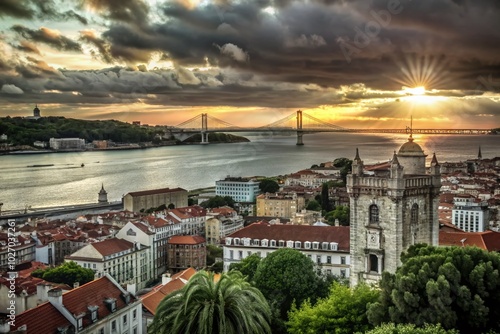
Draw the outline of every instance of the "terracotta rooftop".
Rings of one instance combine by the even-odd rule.
[[[83,319],[83,328],[87,327],[92,323],[89,314],[88,306],[98,306],[98,319],[103,319],[111,313],[104,301],[105,299],[112,298],[116,300],[116,309],[119,310],[123,308],[127,305],[123,297],[123,291],[112,281],[106,275],[96,280],[92,281],[62,295],[62,302],[65,308],[72,314],[86,314]],[[13,330],[23,325],[27,325],[27,333],[56,333],[58,327],[69,326],[70,322],[49,302],[47,302],[24,312],[16,316],[15,326],[10,328]],[[135,298],[130,295],[130,302],[134,302]]]
[[[281,240],[288,241],[288,240],[305,242],[306,241],[315,242],[313,241],[324,242],[334,242],[338,243],[338,249],[342,251],[349,251],[350,247],[350,230],[348,226],[322,226],[300,225],[287,225],[281,224],[277,225],[273,225],[265,223],[254,223],[229,235],[228,237],[248,238],[255,239]]]
[[[492,251],[500,252],[500,233],[489,230],[484,232],[448,232],[440,231],[439,236],[439,246],[475,246],[485,250]]]
[[[141,298],[143,306],[152,314],[155,315],[156,310],[159,304],[163,299],[166,296],[171,293],[184,287],[185,282],[179,278],[175,278],[166,284],[161,286],[160,288],[145,295]]]
[[[123,239],[113,238],[102,241],[91,244],[101,255],[106,256],[117,253],[127,250],[131,249],[135,246],[133,243]]]
[[[177,235],[172,237],[168,240],[169,245],[170,244],[181,244],[188,245],[186,244],[192,245],[196,244],[205,243],[206,242],[205,238],[204,238],[200,236],[185,236]]]
[[[134,192],[130,192],[126,195],[131,195],[132,197],[139,196],[143,196],[156,194],[160,194],[174,192],[186,192],[188,191],[182,188],[172,188],[174,189],[166,188],[161,188],[163,189],[159,189],[140,191]]]

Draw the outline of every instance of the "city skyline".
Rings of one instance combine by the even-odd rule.
[[[483,2],[442,0],[429,3],[390,0],[382,1],[250,1],[74,0],[26,1],[7,0],[0,3],[0,116],[29,116],[37,103],[45,116],[59,116],[88,119],[116,119],[129,122],[139,119],[142,123],[176,125],[202,112],[238,125],[264,125],[278,120],[299,109],[333,124],[353,128],[404,128],[412,115],[415,128],[497,128],[500,123],[500,62],[497,57],[500,46],[499,5],[494,1]]]

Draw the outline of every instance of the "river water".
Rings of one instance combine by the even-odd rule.
[[[304,135],[305,146],[295,146],[296,136],[246,134],[252,142],[246,143],[172,146],[138,150],[10,155],[0,156],[0,203],[4,203],[2,210],[20,209],[28,205],[34,208],[41,207],[95,202],[102,183],[108,193],[108,201],[120,200],[124,194],[133,191],[167,187],[180,187],[190,190],[198,188],[214,186],[216,181],[227,176],[269,176],[289,173],[340,157],[353,158],[357,146],[365,164],[389,160],[393,154],[407,139],[406,135],[321,133]],[[430,157],[435,151],[439,161],[459,161],[477,157],[478,148],[481,147],[483,158],[500,157],[500,136],[487,135],[447,136],[433,136],[415,135],[416,140]],[[41,164],[55,165],[48,167],[26,167]]]

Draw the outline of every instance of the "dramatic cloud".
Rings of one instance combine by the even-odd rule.
[[[57,10],[57,6],[54,0],[36,0],[32,1],[26,0],[2,0],[0,3],[0,16],[10,16],[25,19],[32,19],[36,18],[44,20],[66,21],[68,20],[75,19],[84,24],[88,24],[88,20],[84,17],[73,10],[69,10],[64,12],[60,12]]]
[[[23,90],[16,86],[11,84],[4,84],[0,90],[0,93],[10,94],[19,95],[17,94],[22,94],[24,93]]]
[[[80,31],[80,40],[89,43],[97,48],[97,52],[93,50],[91,52],[93,56],[100,59],[108,64],[113,62],[113,58],[110,53],[110,47],[108,43],[102,39],[97,37],[93,31],[87,30],[83,30],[85,31]]]
[[[14,25],[11,29],[20,35],[27,39],[35,41],[44,43],[53,47],[59,50],[70,51],[81,51],[81,46],[76,42],[62,35],[58,31],[43,27],[38,30],[34,30],[21,25]]]
[[[224,44],[222,47],[218,46],[217,46],[220,50],[221,54],[224,54],[230,57],[239,62],[247,62],[249,59],[249,55],[240,48],[233,44],[229,43],[226,43],[228,44]]]
[[[19,45],[15,46],[18,49],[25,52],[30,53],[34,53],[40,55],[41,55],[41,52],[40,51],[34,43],[24,40],[22,41],[20,41]]]

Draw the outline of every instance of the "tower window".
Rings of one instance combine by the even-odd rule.
[[[373,204],[374,205],[370,205],[369,210],[369,223],[372,224],[379,224],[379,210],[378,206]]]
[[[369,257],[369,266],[370,272],[374,272],[378,273],[378,258],[376,255],[372,254],[370,254]]]
[[[417,204],[416,203],[412,205],[410,217],[412,226],[413,225],[416,225],[418,222],[418,210],[419,208]]]

